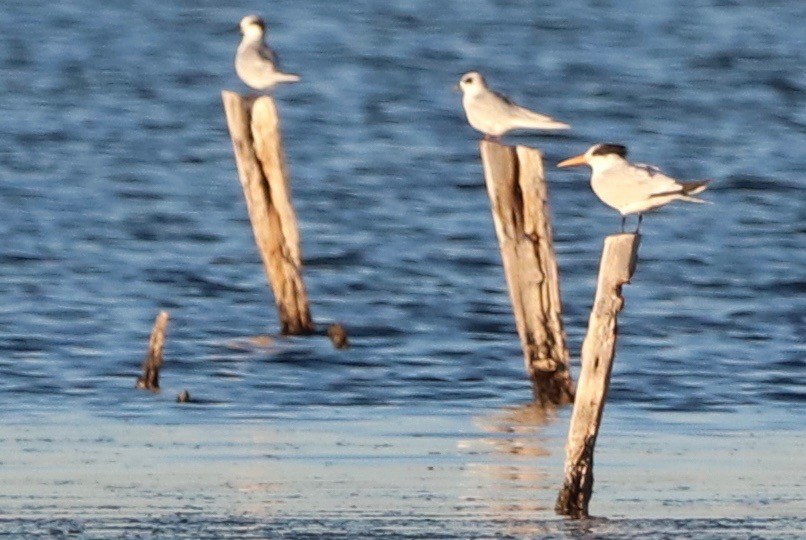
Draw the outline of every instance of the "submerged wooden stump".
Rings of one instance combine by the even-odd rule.
[[[163,363],[163,355],[166,331],[169,319],[169,315],[167,311],[161,311],[156,318],[151,332],[147,354],[143,364],[143,375],[139,377],[136,383],[136,388],[145,389],[155,391],[159,390],[159,371]]]
[[[335,349],[345,349],[350,348],[349,339],[345,327],[340,323],[335,323],[328,326],[327,334]]]
[[[279,118],[274,102],[270,96],[261,96],[255,100],[224,90],[222,96],[240,179],[254,236],[277,306],[282,334],[311,334],[315,329],[310,312],[307,293],[303,282],[299,232],[289,186],[280,131]]]
[[[541,153],[537,150],[522,146],[515,148],[488,141],[482,141],[480,149],[494,223],[519,336],[523,350],[526,371],[532,382],[535,398],[542,404],[566,404],[573,401],[573,386],[569,369],[570,356],[566,345],[556,256],[554,250],[549,204]]]
[[[581,368],[567,441],[564,485],[559,494],[555,508],[558,514],[579,518],[588,516],[588,508],[593,486],[593,454],[609,384],[617,337],[617,315],[623,309],[622,285],[629,283],[635,269],[640,238],[638,234],[622,234],[610,235],[605,239],[595,298],[581,352]]]

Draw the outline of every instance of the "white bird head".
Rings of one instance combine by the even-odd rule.
[[[623,161],[626,157],[627,153],[627,149],[624,145],[605,143],[601,143],[592,146],[583,154],[569,158],[559,163],[557,167],[569,167],[582,165],[586,164],[595,169],[618,160]]]
[[[265,23],[261,18],[255,15],[246,15],[240,22],[240,28],[241,32],[244,36],[253,35],[262,37],[265,31]]]
[[[483,76],[478,72],[473,71],[463,74],[457,86],[459,90],[461,90],[463,94],[470,95],[475,95],[487,88],[486,82]]]

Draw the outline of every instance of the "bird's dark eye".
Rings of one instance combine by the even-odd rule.
[[[463,82],[466,84],[470,84],[473,80],[472,77],[466,77]]]

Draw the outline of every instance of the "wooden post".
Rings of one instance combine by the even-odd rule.
[[[274,101],[267,95],[253,100],[225,90],[222,96],[238,170],[256,243],[262,259],[268,280],[272,288],[279,315],[282,335],[309,334],[315,330],[311,317],[307,295],[303,281],[299,233],[288,182],[278,116]]]
[[[519,335],[523,350],[526,371],[532,381],[535,398],[542,404],[565,404],[573,401],[573,386],[569,369],[569,356],[562,320],[562,306],[547,191],[542,162],[542,154],[537,150],[522,146],[514,148],[489,141],[481,141],[481,155],[494,223],[501,251],[504,270]]]
[[[169,315],[167,311],[161,311],[156,318],[153,327],[150,337],[148,350],[143,365],[143,375],[139,377],[136,383],[136,388],[145,389],[155,391],[159,390],[159,371],[163,363],[163,355],[166,331],[169,319]]]
[[[617,336],[617,316],[623,307],[622,285],[629,283],[635,269],[640,241],[640,234],[622,234],[609,235],[605,240],[598,278],[597,289],[581,354],[581,368],[567,441],[564,485],[559,494],[555,507],[556,513],[577,518],[588,517],[588,507],[593,485],[593,454],[608,389]]]

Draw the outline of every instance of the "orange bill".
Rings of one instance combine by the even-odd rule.
[[[574,166],[585,165],[587,162],[585,155],[581,154],[582,155],[575,156],[567,159],[559,163],[558,163],[557,167],[569,167]]]

